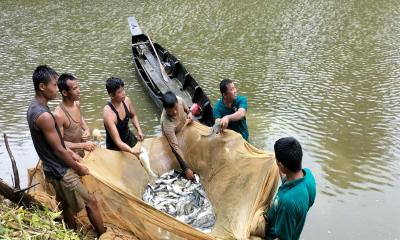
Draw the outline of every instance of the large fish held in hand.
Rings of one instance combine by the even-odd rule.
[[[146,150],[142,146],[141,148],[141,152],[139,156],[139,161],[140,159],[141,164],[144,168],[150,177],[155,178],[159,177],[151,170],[149,158],[149,156]]]

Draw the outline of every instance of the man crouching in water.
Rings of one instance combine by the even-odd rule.
[[[84,156],[84,150],[89,151],[93,151],[96,145],[93,142],[89,141],[90,134],[90,130],[85,121],[81,113],[79,100],[80,98],[80,91],[76,77],[68,73],[60,74],[58,81],[58,89],[62,96],[62,101],[56,108],[54,112],[55,117],[66,146],[82,157]]]
[[[181,167],[184,172],[186,178],[190,180],[194,180],[194,174],[192,170],[188,166],[188,165],[184,159],[184,155],[178,144],[176,133],[180,132],[184,126],[187,120],[190,124],[192,121],[192,115],[188,108],[181,98],[177,97],[173,92],[169,91],[163,95],[162,100],[163,106],[164,108],[161,117],[161,127],[163,135],[166,137],[172,150],[176,157]]]
[[[57,200],[61,202],[64,219],[69,228],[76,229],[75,214],[85,207],[90,221],[99,236],[106,231],[103,222],[101,214],[94,196],[90,194],[81,182],[79,176],[89,175],[89,169],[84,165],[79,162],[80,158],[76,159],[72,153],[65,145],[55,118],[47,106],[48,102],[55,99],[57,95],[57,86],[58,74],[51,68],[45,65],[37,66],[32,77],[36,94],[31,103],[27,112],[27,118],[31,135],[35,149],[38,155],[43,162],[43,168],[46,180],[52,184],[56,192]]]
[[[106,132],[106,145],[107,149],[127,152],[139,157],[140,152],[132,150],[136,144],[138,140],[141,141],[144,139],[144,135],[140,127],[139,121],[133,105],[130,100],[126,95],[124,88],[124,82],[118,78],[112,77],[106,80],[106,88],[111,100],[107,104],[104,108],[103,113],[104,124]],[[137,136],[135,137],[129,128],[129,120],[131,120],[133,125],[137,131]]]

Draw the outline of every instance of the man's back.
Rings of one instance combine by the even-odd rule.
[[[278,192],[267,214],[268,226],[266,234],[266,239],[272,239],[276,238],[283,239],[299,239],[301,233],[305,222],[308,210],[314,203],[316,195],[316,189],[315,180],[310,170],[308,169],[303,169],[304,177],[288,182],[283,183],[279,188]]]

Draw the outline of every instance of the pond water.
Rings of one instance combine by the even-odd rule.
[[[304,166],[310,168],[316,177],[318,190],[316,202],[311,209],[302,235],[302,239],[400,239],[400,231],[399,175],[400,165],[400,36],[400,2],[392,0],[384,1],[339,1],[327,0],[271,1],[223,1],[200,0],[190,4],[172,0],[162,1],[16,1],[2,0],[0,4],[0,131],[7,134],[20,172],[22,185],[26,185],[25,168],[35,166],[37,159],[31,140],[26,120],[26,111],[34,92],[31,78],[34,68],[40,64],[48,64],[60,73],[71,72],[78,77],[81,90],[81,103],[84,115],[90,127],[103,129],[101,114],[108,97],[105,88],[105,79],[111,76],[119,76],[125,81],[127,93],[134,103],[142,127],[147,137],[160,135],[159,111],[146,92],[135,72],[131,61],[130,36],[127,20],[128,16],[135,16],[143,29],[154,39],[168,49],[182,61],[214,103],[220,96],[217,84],[224,78],[234,79],[240,94],[247,96],[249,103],[247,118],[250,134],[250,142],[260,149],[272,151],[274,142],[282,136],[294,136],[302,143],[304,151]],[[3,138],[0,138],[0,177],[10,184],[12,171]],[[57,100],[49,106],[56,106]]]

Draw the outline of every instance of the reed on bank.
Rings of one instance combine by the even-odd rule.
[[[0,196],[0,238],[3,239],[66,239],[70,240],[89,239],[95,238],[82,229],[75,231],[67,228],[65,223],[61,218],[62,212],[53,212],[47,209],[41,210],[37,207],[33,207],[28,209],[17,205],[5,199]]]

